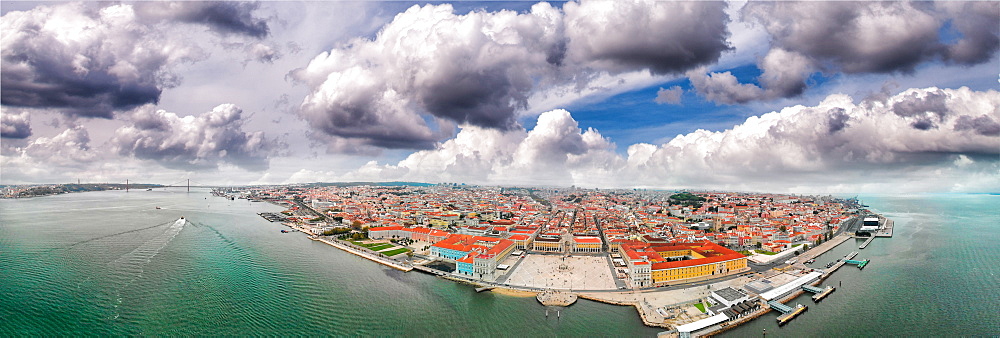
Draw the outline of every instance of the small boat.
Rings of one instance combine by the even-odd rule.
[[[145,191],[151,191],[154,189],[151,188],[149,188]]]
[[[156,207],[154,208],[158,210],[162,208],[160,206],[156,206]]]
[[[283,230],[285,229],[281,230],[280,229],[281,233],[288,233],[292,231],[287,230]]]

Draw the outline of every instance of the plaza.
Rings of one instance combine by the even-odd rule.
[[[505,284],[541,288],[583,290],[611,290],[617,288],[606,256],[575,256],[530,254],[523,259],[507,280]]]

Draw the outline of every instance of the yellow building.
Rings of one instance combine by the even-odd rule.
[[[648,254],[635,256],[642,256],[651,263],[651,277],[653,285],[660,285],[669,282],[691,279],[701,279],[719,277],[747,271],[747,260],[744,255],[710,242],[704,243],[676,243],[668,245],[657,245],[642,247],[630,247],[628,251],[644,251]]]

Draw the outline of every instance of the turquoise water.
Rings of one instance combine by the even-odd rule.
[[[660,330],[643,326],[634,309],[582,300],[563,311],[561,319],[545,318],[543,307],[533,299],[474,292],[473,288],[419,273],[402,273],[309,240],[301,233],[281,234],[282,227],[259,218],[255,213],[281,210],[273,205],[212,197],[206,191],[160,190],[154,191],[105,191],[0,202],[0,336],[25,335],[358,335],[475,336],[494,335],[563,336],[651,336]],[[792,301],[810,306],[809,311],[782,328],[776,327],[774,312],[729,332],[726,336],[759,336],[765,328],[769,336],[893,336],[1000,335],[1000,303],[995,296],[1000,263],[1000,195],[861,196],[862,201],[897,221],[894,239],[878,239],[862,251],[852,240],[816,260],[819,267],[852,251],[860,251],[859,258],[873,260],[864,271],[845,266],[825,283],[844,286],[818,305],[805,296]],[[181,215],[193,222],[184,224],[174,223]]]
[[[1000,279],[1000,195],[931,194],[912,196],[859,196],[861,200],[875,210],[895,220],[894,237],[890,239],[876,239],[866,249],[858,250],[859,241],[850,240],[818,258],[814,266],[821,268],[827,263],[854,251],[859,251],[858,259],[870,259],[871,263],[862,270],[848,266],[837,271],[823,285],[844,285],[819,304],[813,304],[808,294],[791,301],[809,306],[809,311],[780,328],[776,324],[777,313],[772,312],[724,334],[728,336],[760,336],[766,328],[767,335],[796,337],[809,336],[995,336],[1000,335],[1000,301],[996,296]]]
[[[417,272],[403,273],[309,240],[301,233],[281,234],[282,226],[265,221],[255,213],[281,210],[273,205],[213,197],[206,191],[160,190],[152,191],[113,191],[80,193],[0,202],[0,336],[29,335],[349,335],[482,336],[486,335],[573,336],[651,336],[660,330],[643,326],[633,307],[614,306],[583,300],[564,310],[560,319],[545,317],[545,309],[534,299],[475,292],[472,288]],[[174,223],[181,215],[192,222],[184,224]]]

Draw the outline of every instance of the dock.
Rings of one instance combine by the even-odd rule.
[[[779,325],[783,325],[790,321],[799,315],[807,311],[808,307],[799,304],[794,307],[790,307],[777,301],[769,301],[767,304],[773,309],[783,313],[777,319]]]
[[[883,226],[862,244],[859,247],[859,249],[864,249],[877,237],[893,237],[893,231],[894,221],[885,217],[879,216],[881,223],[882,221]]]
[[[478,287],[474,290],[478,293],[485,291],[493,290],[496,287]]]
[[[877,232],[876,233],[874,237],[892,237],[893,233],[893,229],[894,221],[890,219],[883,217],[882,218],[886,224]]]
[[[783,325],[795,318],[799,315],[803,313],[808,310],[808,307],[799,305],[791,312],[783,314],[776,319],[779,325]]]
[[[859,249],[864,249],[877,237],[875,236],[870,236],[865,242],[859,246]]]
[[[812,299],[816,304],[837,289],[831,286],[825,288],[821,288],[808,285],[803,285],[802,289],[808,292],[813,293]]]
[[[869,265],[870,260],[859,261],[855,260],[845,260],[844,263],[847,264],[852,264],[857,265],[859,269],[863,269],[868,263]]]
[[[414,265],[412,268],[415,270],[419,271],[438,276],[443,276],[448,275],[448,273],[444,271],[439,270],[424,266],[420,265]]]

